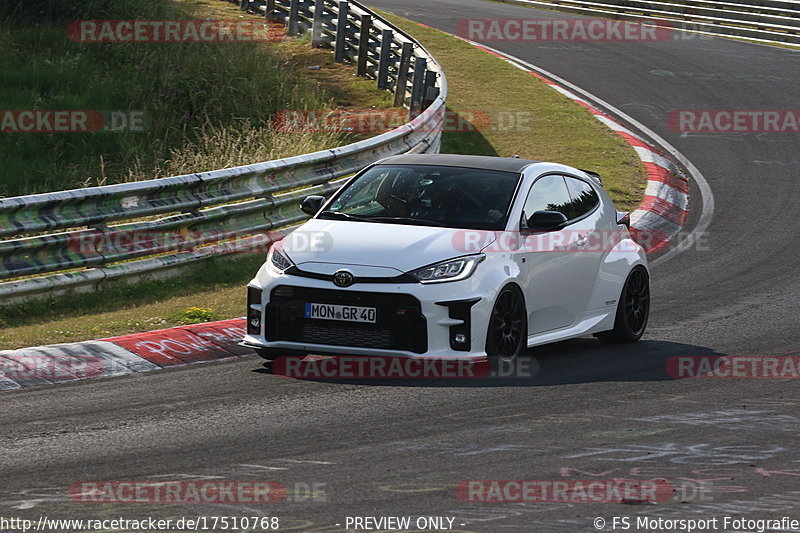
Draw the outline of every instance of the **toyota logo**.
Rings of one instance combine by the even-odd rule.
[[[344,270],[340,270],[334,273],[333,280],[335,285],[341,287],[348,287],[354,283],[354,278],[353,274],[348,271]]]

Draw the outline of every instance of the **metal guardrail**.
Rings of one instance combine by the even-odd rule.
[[[506,3],[534,7],[540,7],[584,15],[597,15],[623,20],[666,24],[678,30],[686,30],[701,34],[734,36],[765,42],[800,45],[800,0],[731,0],[727,1],[707,0],[520,0],[499,0]]]
[[[313,46],[333,47],[336,61],[353,61],[360,75],[376,79],[379,88],[393,91],[396,106],[408,106],[413,119],[400,127],[370,139],[337,148],[304,155],[221,170],[144,181],[0,199],[0,239],[0,275],[0,303],[32,295],[79,287],[94,288],[104,280],[156,273],[212,257],[267,247],[274,237],[285,234],[284,227],[308,218],[298,209],[301,198],[309,194],[331,194],[346,178],[369,164],[390,155],[413,152],[439,152],[447,89],[445,74],[434,58],[415,40],[357,2],[322,0],[239,0],[240,7],[286,23],[288,35],[311,31]]]

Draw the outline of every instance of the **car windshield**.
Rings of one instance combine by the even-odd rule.
[[[424,225],[467,229],[502,230],[506,223],[510,204],[521,175],[517,173],[457,167],[417,165],[379,165],[370,169],[345,187],[336,197],[328,209],[318,215],[323,218],[402,224]]]

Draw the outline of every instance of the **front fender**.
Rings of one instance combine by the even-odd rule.
[[[597,280],[589,302],[589,310],[608,308],[616,308],[617,302],[620,297],[625,282],[632,269],[638,265],[642,265],[649,272],[646,255],[642,247],[631,238],[627,237],[619,241],[611,250],[604,254],[599,266]]]

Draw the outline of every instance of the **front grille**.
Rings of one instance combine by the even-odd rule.
[[[301,334],[303,339],[316,344],[341,345],[345,339],[348,346],[357,347],[392,349],[392,338],[391,331],[386,329],[377,330],[356,325],[320,324],[305,323]]]
[[[273,289],[266,310],[266,338],[271,341],[281,340],[314,344],[409,351],[419,353],[427,352],[427,326],[418,300],[411,295],[332,290],[309,289],[301,287],[280,286]],[[377,311],[377,322],[373,324],[323,320],[304,318],[305,304],[309,302],[316,303],[375,307]]]

